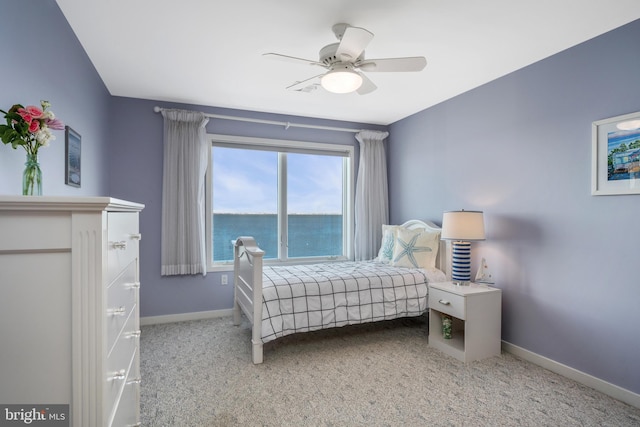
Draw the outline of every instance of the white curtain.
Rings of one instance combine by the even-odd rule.
[[[377,254],[381,243],[382,233],[381,229],[383,224],[388,224],[389,215],[388,204],[388,190],[386,156],[383,141],[389,134],[384,132],[364,130],[355,135],[360,147],[360,156],[356,187],[355,212],[355,233],[354,246],[355,260],[366,260],[373,259]]]
[[[206,274],[207,270],[206,256],[205,215],[205,175],[210,151],[206,139],[205,126],[209,120],[200,112],[173,110],[162,110],[164,121],[164,149],[161,244],[161,275]]]

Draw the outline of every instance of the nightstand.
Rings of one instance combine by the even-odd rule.
[[[469,362],[501,354],[501,290],[487,285],[471,283],[467,286],[459,286],[449,282],[429,284],[429,345],[463,362]],[[443,334],[442,319],[449,316],[452,322],[452,333],[450,339],[445,339]]]

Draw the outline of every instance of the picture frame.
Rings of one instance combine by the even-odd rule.
[[[69,126],[65,126],[65,184],[74,187],[81,187],[81,136]]]
[[[617,195],[640,194],[640,111],[593,122],[592,127],[592,195]]]

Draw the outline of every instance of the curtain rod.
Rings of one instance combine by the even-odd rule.
[[[267,120],[247,118],[242,117],[203,113],[206,117],[227,120],[233,120],[238,121],[273,125],[284,126],[286,130],[293,127],[316,129],[335,131],[358,133],[362,129],[354,129],[339,127],[335,127],[315,125],[301,124],[286,122]],[[157,113],[167,109],[156,106],[152,109]]]

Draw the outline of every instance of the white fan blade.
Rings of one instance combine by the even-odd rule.
[[[360,70],[368,72],[411,72],[420,71],[424,69],[427,63],[425,57],[405,57],[403,58],[369,59],[368,59],[356,65]]]
[[[357,27],[347,27],[345,30],[335,55],[343,62],[354,62],[361,54],[372,39],[374,35],[365,29]]]
[[[377,86],[366,76],[362,73],[359,73],[361,76],[363,80],[362,84],[358,90],[357,88],[357,93],[361,95],[364,95],[372,92],[377,89]]]
[[[319,83],[312,83],[308,85],[293,90],[297,92],[310,93],[321,88],[321,84]]]
[[[296,90],[301,88],[299,86],[310,81],[311,80],[318,78],[324,75],[324,73],[317,75],[307,79],[301,81],[297,81],[294,83],[286,87],[286,89],[291,89]]]
[[[264,56],[275,59],[287,61],[293,61],[304,62],[311,65],[316,65],[321,66],[325,68],[327,68],[328,67],[324,64],[320,62],[291,56],[275,53],[264,53],[263,56]]]

